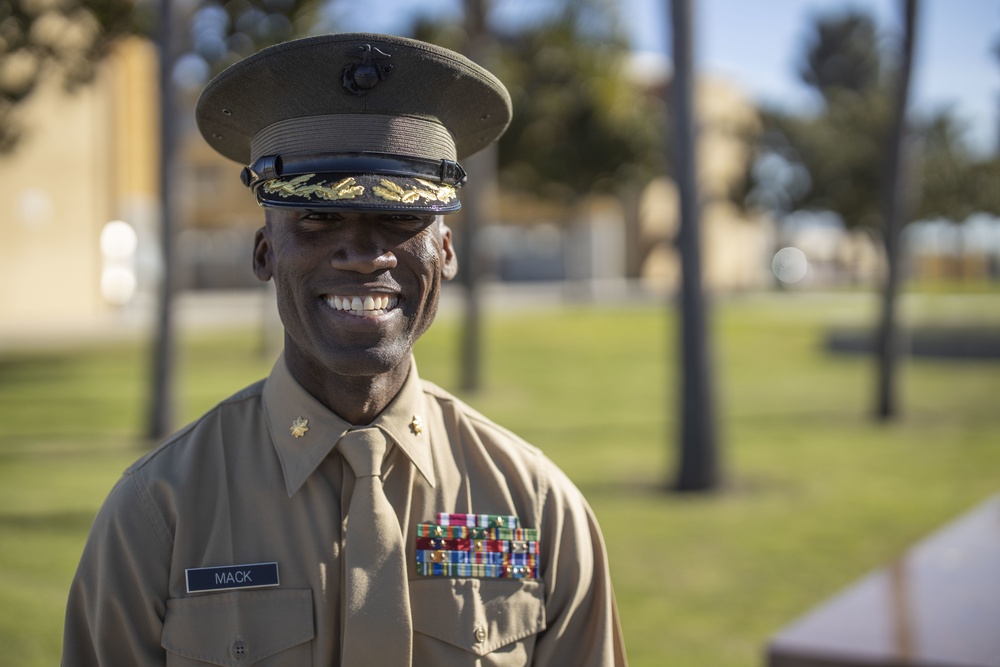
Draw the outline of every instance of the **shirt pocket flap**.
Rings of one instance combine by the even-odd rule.
[[[311,590],[271,590],[231,592],[168,600],[161,641],[162,648],[177,655],[221,666],[248,665],[313,639],[315,634]]]
[[[542,632],[546,626],[544,595],[541,582],[534,580],[499,579],[428,578],[409,581],[410,599],[414,631],[427,635],[477,655],[485,655],[511,643]]]

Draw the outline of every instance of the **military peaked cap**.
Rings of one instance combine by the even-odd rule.
[[[458,161],[486,147],[501,136],[511,120],[511,104],[508,92],[498,78],[458,53],[424,42],[388,35],[356,33],[315,36],[271,46],[229,67],[207,85],[196,106],[197,127],[210,145],[221,154],[244,165],[242,179],[263,206],[275,206],[447,213],[461,208],[456,191],[465,181],[465,173]]]

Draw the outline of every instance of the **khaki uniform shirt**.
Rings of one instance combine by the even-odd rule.
[[[342,543],[353,478],[334,445],[351,426],[304,391],[279,359],[270,377],[227,399],[128,469],[111,493],[95,521],[70,592],[65,627],[63,665],[184,665],[330,666],[339,664],[342,614]],[[403,389],[374,423],[394,440],[383,465],[384,490],[397,515],[406,548],[413,630],[413,665],[544,665],[551,666],[624,665],[625,660],[604,546],[596,520],[579,491],[543,454],[434,385],[419,380],[414,364]],[[539,528],[539,579],[429,577],[416,574],[415,526],[434,522],[438,512],[517,515],[523,527]],[[186,569],[276,562],[281,583],[273,587],[187,593]],[[295,438],[290,427],[297,418],[308,419],[307,431]]]

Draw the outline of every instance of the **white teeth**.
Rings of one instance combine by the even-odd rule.
[[[380,313],[394,308],[398,302],[398,297],[385,295],[368,295],[364,297],[356,296],[334,296],[325,297],[328,304],[335,309],[360,316]]]

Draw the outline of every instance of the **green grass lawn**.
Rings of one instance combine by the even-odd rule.
[[[677,428],[676,319],[664,306],[600,308],[584,306],[492,314],[486,328],[485,390],[465,398],[477,408],[545,450],[582,487],[603,525],[632,666],[759,666],[766,638],[807,609],[905,550],[912,543],[1000,489],[1000,361],[908,360],[901,375],[903,416],[893,424],[879,424],[870,417],[875,376],[874,363],[862,356],[833,356],[823,351],[823,336],[829,327],[872,322],[877,300],[863,295],[777,295],[728,299],[714,310],[719,430],[726,483],[717,494],[677,496],[666,491],[675,464],[674,443]],[[38,666],[58,663],[65,595],[92,517],[121,470],[149,446],[140,439],[146,388],[146,349],[136,343],[52,352],[0,353],[0,651],[4,664]],[[257,331],[186,336],[180,356],[180,408],[186,421],[270,370],[271,360],[262,356]],[[998,324],[1000,293],[970,295],[926,294],[905,303],[910,322]],[[457,380],[457,321],[444,317],[417,346],[422,376],[452,390]]]

